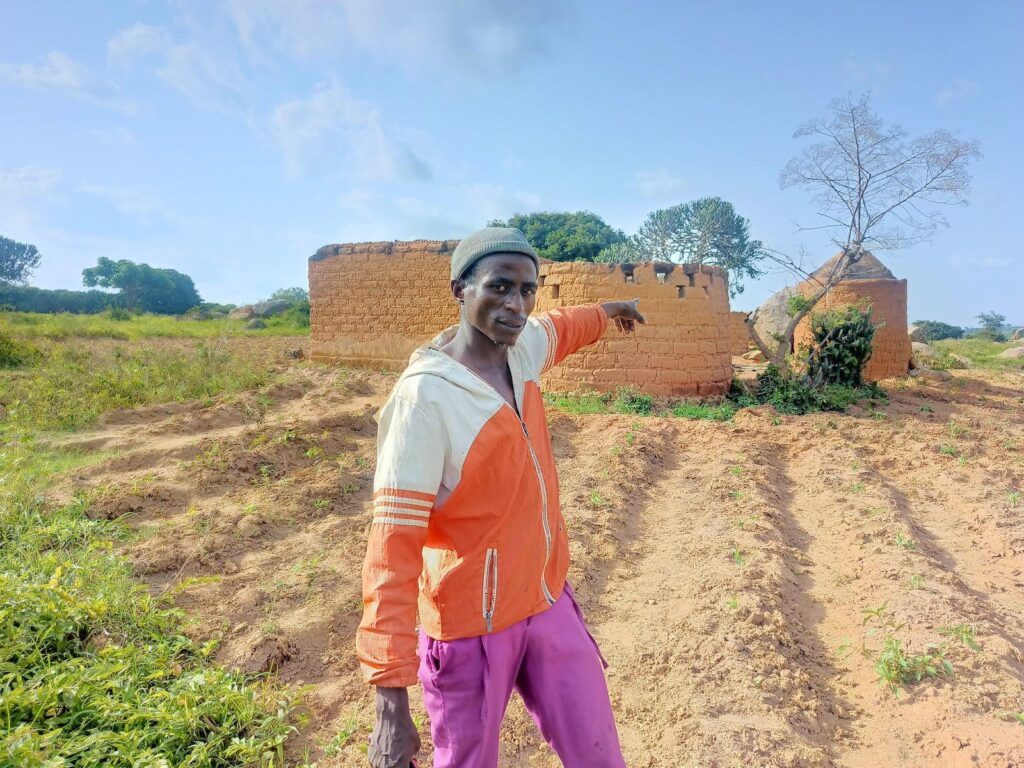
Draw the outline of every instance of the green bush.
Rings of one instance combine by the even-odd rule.
[[[653,399],[650,395],[643,394],[637,390],[624,387],[617,390],[615,399],[612,404],[613,410],[619,413],[628,413],[642,415],[649,415],[652,413]]]
[[[112,307],[120,307],[124,305],[123,299],[119,294],[98,290],[80,291],[60,289],[44,289],[28,286],[20,286],[0,282],[0,303],[8,304],[18,311],[47,313],[68,312],[78,314],[92,314],[101,312]]]
[[[131,320],[133,316],[131,312],[126,309],[118,307],[107,309],[104,314],[108,319],[121,322]]]
[[[31,345],[0,332],[0,368],[8,369],[20,367],[30,362],[37,357],[39,353],[37,349]]]
[[[810,327],[813,341],[807,356],[808,376],[813,383],[823,385],[836,384],[856,387],[862,384],[862,371],[872,352],[872,344],[876,328],[870,319],[871,308],[849,305],[811,314]]]
[[[964,333],[963,328],[951,325],[938,321],[933,321],[925,320],[914,323],[928,342],[949,339],[961,339]]]
[[[886,401],[888,397],[883,390],[875,384],[856,386],[833,384],[814,387],[804,378],[786,375],[775,366],[769,365],[757,378],[754,390],[754,396],[758,403],[772,405],[778,412],[799,415],[819,411],[843,412],[858,401],[866,399]]]
[[[1006,338],[1005,334],[998,330],[990,328],[982,328],[973,332],[969,336],[968,338],[980,340],[998,342],[1005,342]]]

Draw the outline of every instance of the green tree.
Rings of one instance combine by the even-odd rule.
[[[516,214],[506,221],[496,220],[489,222],[489,226],[514,227],[520,229],[541,257],[556,261],[593,261],[602,250],[613,244],[626,240],[623,232],[609,226],[598,215],[585,211],[571,212],[540,212],[528,214]]]
[[[41,257],[35,245],[22,243],[0,235],[0,281],[24,284],[31,273],[39,264]]]
[[[730,292],[734,296],[743,291],[742,278],[756,279],[764,273],[758,265],[767,253],[760,240],[751,239],[749,221],[736,213],[733,204],[716,197],[699,199],[669,208],[651,212],[640,228],[636,236],[637,248],[643,260],[706,264],[723,267],[730,275]]]
[[[982,327],[994,331],[1000,331],[1006,322],[1006,317],[995,312],[983,312],[976,316],[976,318]]]
[[[162,314],[180,314],[202,302],[191,278],[173,269],[154,268],[144,263],[138,264],[128,260],[114,261],[105,257],[99,257],[97,266],[83,270],[83,283],[88,287],[118,288],[126,308]]]
[[[936,341],[946,339],[960,339],[963,335],[963,328],[938,321],[918,321],[914,323],[923,334],[928,341]]]
[[[309,295],[307,289],[300,287],[293,287],[289,288],[281,288],[274,291],[268,301],[283,300],[293,303],[305,301],[309,301]]]
[[[632,239],[627,239],[622,241],[614,243],[601,250],[595,258],[595,262],[600,263],[622,264],[623,263],[634,263],[641,260],[638,253],[635,243]]]

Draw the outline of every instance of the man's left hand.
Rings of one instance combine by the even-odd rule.
[[[630,301],[608,302],[601,305],[610,320],[614,321],[619,330],[625,334],[634,332],[636,323],[646,324],[646,320],[637,309],[640,299],[635,299]]]

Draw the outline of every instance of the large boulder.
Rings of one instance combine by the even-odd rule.
[[[924,342],[912,342],[913,355],[915,358],[934,359],[939,357],[939,352],[933,347],[925,343]]]
[[[927,343],[928,339],[922,328],[916,325],[912,325],[908,327],[908,334],[911,341],[914,342]]]
[[[791,319],[787,309],[787,300],[796,293],[796,287],[786,287],[769,298],[758,308],[756,321],[754,327],[758,334],[771,350],[776,349],[778,342],[775,336],[782,335]]]
[[[229,318],[234,319],[249,319],[253,317],[253,310],[251,305],[244,305],[230,312]]]
[[[1019,328],[1011,335],[1010,340],[1013,341],[1017,341],[1024,340],[1024,328]]]
[[[251,305],[252,315],[256,317],[263,318],[269,317],[280,313],[286,310],[290,307],[292,302],[281,299],[257,303]]]
[[[1004,359],[1024,359],[1024,346],[1017,346],[1005,350],[998,355],[999,358]]]

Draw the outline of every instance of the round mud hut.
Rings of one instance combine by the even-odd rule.
[[[887,267],[871,253],[865,253],[844,280],[830,289],[817,305],[820,310],[844,305],[865,303],[871,305],[871,320],[878,326],[873,343],[871,356],[864,370],[864,380],[873,381],[907,374],[912,351],[908,331],[907,308],[907,280],[897,279]],[[839,253],[824,263],[811,278],[796,286],[783,289],[762,305],[755,327],[764,340],[769,340],[773,332],[782,332],[789,320],[785,302],[796,293],[811,297],[820,287],[814,278],[822,282],[834,269],[843,254]],[[805,317],[795,331],[793,346],[797,349],[811,340],[809,317]]]

